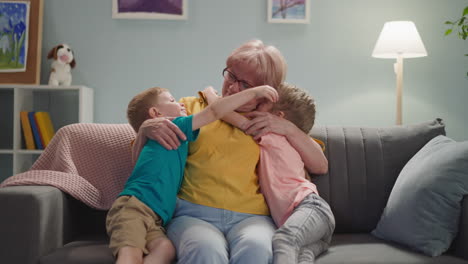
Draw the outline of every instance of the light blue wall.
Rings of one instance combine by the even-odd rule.
[[[458,140],[468,140],[468,80],[465,76],[468,69],[468,59],[462,55],[468,52],[467,43],[453,36],[444,37],[445,21],[458,18],[468,1],[460,0],[311,0],[311,24],[270,24],[266,22],[267,0],[189,0],[188,21],[148,20],[119,20],[111,18],[111,0],[46,0],[44,12],[42,82],[47,83],[50,61],[45,60],[48,49],[59,43],[69,43],[75,51],[78,66],[73,71],[74,84],[86,85],[95,89],[95,121],[105,123],[126,123],[125,114],[127,103],[133,95],[144,89],[155,85],[170,88],[175,97],[188,96],[210,84],[220,90],[222,82],[221,72],[227,56],[235,47],[252,38],[261,38],[265,43],[275,45],[283,52],[289,67],[287,81],[309,90],[316,99],[318,108],[317,124],[326,125],[389,126],[395,123],[395,76],[393,72],[393,60],[371,58],[371,53],[384,22],[394,20],[414,20],[429,53],[428,57],[405,60],[404,73],[403,123],[414,123],[441,117],[446,121],[448,135]]]

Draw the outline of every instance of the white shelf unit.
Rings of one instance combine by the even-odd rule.
[[[60,86],[38,85],[0,85],[0,182],[8,177],[28,170],[43,151],[44,150],[26,150],[21,126],[20,111],[46,111],[50,113],[51,118],[55,131],[66,125],[74,123],[93,123],[93,116],[94,94],[93,89],[83,86]]]

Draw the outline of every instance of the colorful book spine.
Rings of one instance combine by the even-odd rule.
[[[55,133],[54,127],[53,127],[50,116],[48,112],[35,112],[35,118],[37,122],[39,130],[42,140],[44,148],[46,148],[49,144],[51,140]]]
[[[45,148],[44,140],[41,130],[39,126],[38,121],[35,114],[34,113],[34,118],[37,128],[39,134],[43,149]]]
[[[40,134],[35,118],[34,111],[30,111],[32,112],[28,112],[28,117],[32,130],[35,143],[37,147],[37,149],[44,149],[41,138]]]
[[[35,145],[33,136],[32,131],[28,117],[28,111],[20,111],[20,117],[22,130],[25,143],[26,147],[26,149],[30,150],[34,150],[36,148]]]

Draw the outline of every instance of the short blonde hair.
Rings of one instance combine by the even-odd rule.
[[[307,134],[309,133],[312,128],[314,124],[316,111],[315,102],[314,98],[308,94],[305,90],[299,88],[293,85],[284,83],[279,86],[277,90],[279,95],[279,101],[275,103],[271,111],[274,112],[282,111],[285,115],[285,118],[293,123],[300,129]]]
[[[128,105],[127,110],[127,118],[130,124],[137,133],[142,123],[146,120],[150,118],[148,110],[152,107],[155,107],[159,94],[168,91],[167,89],[158,87],[154,87],[144,90],[146,91],[141,92],[132,98]]]
[[[255,66],[256,70],[257,81],[261,83],[257,85],[269,85],[276,88],[285,80],[287,70],[287,66],[284,58],[280,51],[275,46],[267,46],[260,40],[252,40],[245,43],[233,51],[227,59],[226,64],[228,68],[238,63],[247,63]]]

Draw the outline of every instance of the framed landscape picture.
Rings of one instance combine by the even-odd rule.
[[[156,19],[179,20],[187,19],[187,0],[113,0],[113,7],[112,5],[113,12],[112,18],[133,19]]]
[[[268,23],[309,23],[310,4],[310,0],[268,0]]]
[[[42,16],[43,4],[42,0],[0,0],[0,84],[39,84],[40,78],[41,49],[42,37]]]

